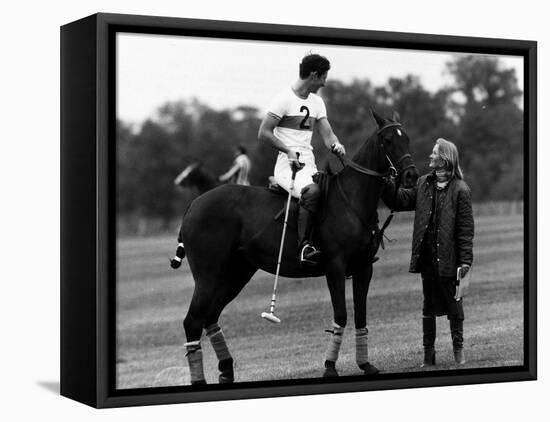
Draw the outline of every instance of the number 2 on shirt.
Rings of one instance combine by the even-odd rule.
[[[307,106],[303,105],[300,109],[300,112],[306,111],[306,115],[302,121],[301,120],[300,127],[302,129],[310,129],[310,124],[309,126],[308,121],[310,114],[310,112]]]

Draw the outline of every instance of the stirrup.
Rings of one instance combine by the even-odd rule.
[[[319,261],[318,260],[321,254],[321,252],[311,245],[307,243],[303,245],[300,254],[300,263],[308,265],[318,265]]]

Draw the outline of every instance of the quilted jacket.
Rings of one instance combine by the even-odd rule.
[[[456,268],[462,264],[472,265],[473,259],[473,248],[474,224],[470,189],[463,180],[452,178],[445,189],[449,190],[446,195],[436,222],[437,253],[438,271],[440,276],[451,277],[456,277]],[[394,183],[388,180],[383,188],[382,198],[387,205],[397,211],[415,211],[414,227],[412,243],[412,253],[409,271],[415,273],[420,272],[419,261],[422,241],[430,221],[432,210],[432,201],[436,180],[435,174],[432,172],[419,178],[415,187],[408,189],[400,187],[396,196]]]

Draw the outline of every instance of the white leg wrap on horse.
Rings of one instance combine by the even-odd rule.
[[[200,345],[200,341],[184,343],[187,351],[186,355],[188,360],[191,382],[203,381],[205,380],[204,375],[202,350]]]
[[[175,258],[176,258],[180,261],[177,262],[181,262],[182,258],[186,255],[185,254],[184,244],[180,242],[178,245]]]
[[[206,334],[210,341],[217,357],[221,361],[232,357],[229,351],[222,331],[218,324],[213,324],[206,328]]]
[[[365,328],[355,329],[356,350],[356,363],[360,366],[368,362],[368,330],[365,326]]]
[[[325,360],[335,362],[337,361],[342,342],[344,332],[344,328],[339,326],[335,323],[333,323],[333,328],[331,338],[327,350]]]

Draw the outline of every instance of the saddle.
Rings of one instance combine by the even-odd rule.
[[[319,171],[313,175],[313,182],[319,186],[320,190],[319,202],[317,210],[315,214],[315,223],[318,224],[324,220],[326,213],[326,209],[325,205],[330,183],[334,175]],[[288,192],[271,179],[268,188],[271,191],[278,194],[288,196]],[[278,211],[274,217],[274,220],[278,220],[284,216],[286,204],[282,209]],[[294,204],[299,202],[298,198],[292,196],[291,211],[294,205]]]
[[[313,232],[313,237],[315,237],[315,229],[326,219],[327,213],[327,199],[330,190],[340,188],[334,183],[336,174],[319,171],[313,176],[313,180],[319,187],[320,191],[318,208],[315,214],[315,220]],[[383,234],[379,226],[378,215],[376,219],[367,226],[372,235],[371,239],[372,243],[372,256],[367,257],[374,263],[379,259],[375,255],[380,246],[384,249]],[[288,224],[296,226],[297,222],[297,210],[299,199],[291,197],[292,201],[290,210]],[[271,182],[268,189],[276,194],[288,196],[288,192],[275,183]],[[286,202],[283,207],[276,213],[273,219],[276,221],[284,218],[286,207]]]

